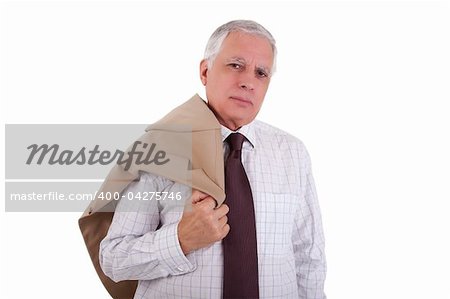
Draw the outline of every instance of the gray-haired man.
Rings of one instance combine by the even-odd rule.
[[[189,187],[149,173],[142,173],[139,181],[131,183],[125,192],[162,191],[179,192],[192,203],[192,209],[186,210],[170,207],[164,202],[145,202],[138,212],[125,212],[130,201],[120,201],[108,234],[100,245],[100,260],[103,271],[114,281],[140,280],[134,298],[325,298],[324,287],[326,267],[321,219],[308,152],[301,141],[282,131],[255,119],[261,107],[275,67],[276,53],[275,40],[265,28],[253,21],[237,20],[220,26],[212,35],[207,45],[204,58],[200,64],[200,79],[205,87],[208,106],[221,125],[224,144],[224,155],[228,166],[230,156],[237,157],[237,164],[244,167],[241,181],[245,181],[249,194],[241,197],[240,188],[228,189],[241,184],[231,179],[226,180],[227,189],[225,202],[217,207],[215,198]],[[234,149],[229,136],[240,138],[239,149]],[[229,263],[241,262],[241,267]]]

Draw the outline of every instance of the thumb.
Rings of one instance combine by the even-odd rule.
[[[191,195],[192,203],[193,204],[200,202],[207,197],[209,197],[209,195],[198,190],[194,189],[193,188],[192,197]]]

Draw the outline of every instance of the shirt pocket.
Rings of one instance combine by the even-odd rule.
[[[279,193],[257,192],[254,197],[258,246],[259,254],[267,256],[276,256],[285,255],[292,252],[292,234],[294,223],[294,219],[295,213],[300,203],[298,196],[288,193]]]

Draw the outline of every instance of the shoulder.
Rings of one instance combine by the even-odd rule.
[[[287,149],[294,150],[298,151],[303,154],[306,153],[306,148],[303,142],[298,138],[292,135],[281,129],[269,124],[259,120],[254,120],[253,127],[255,134],[256,139],[264,146],[275,146],[281,150]]]

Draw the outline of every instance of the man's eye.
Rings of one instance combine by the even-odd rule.
[[[257,76],[260,77],[268,77],[267,73],[263,71],[259,70],[257,72]]]
[[[230,63],[229,66],[235,69],[240,69],[243,67],[239,64],[235,63]]]

